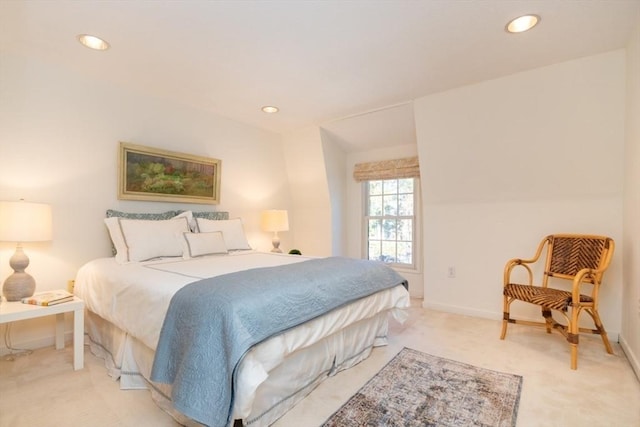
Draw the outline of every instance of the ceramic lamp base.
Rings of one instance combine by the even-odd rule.
[[[18,301],[23,298],[32,296],[34,294],[36,286],[34,278],[26,272],[15,272],[5,280],[2,291],[7,301]]]
[[[32,296],[35,291],[35,281],[33,277],[24,271],[29,266],[29,259],[23,250],[21,244],[18,244],[15,252],[11,258],[9,263],[14,271],[5,281],[3,285],[3,294],[7,301],[18,301],[23,298]]]
[[[282,250],[279,248],[280,244],[280,240],[277,234],[277,232],[275,232],[272,241],[273,249],[272,247],[271,252],[278,253],[282,253]]]

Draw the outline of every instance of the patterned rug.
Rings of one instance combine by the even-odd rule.
[[[515,426],[522,382],[521,376],[489,370],[454,361],[433,356],[411,349],[405,348],[397,355],[344,405],[326,421],[323,427],[386,426],[408,427],[413,426]]]

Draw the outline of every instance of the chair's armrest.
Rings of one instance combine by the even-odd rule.
[[[515,258],[508,261],[505,266],[504,271],[504,286],[507,286],[510,282],[510,277],[513,270],[518,266],[522,266],[527,270],[528,274],[528,283],[530,286],[533,282],[533,273],[531,269],[528,264],[534,263],[537,260],[526,260]]]
[[[574,277],[572,285],[572,302],[576,303],[580,303],[581,286],[583,282],[587,279],[591,279],[591,282],[586,282],[594,285],[594,293],[597,293],[597,289],[600,284],[600,281],[596,279],[606,270],[606,267],[601,269],[595,269],[585,268],[579,271]]]
[[[539,259],[543,249],[545,245],[549,243],[550,239],[549,235],[542,240],[537,249],[536,253],[533,258],[528,259],[524,259],[516,258],[510,260],[506,263],[504,271],[504,284],[505,288],[510,282],[511,273],[516,266],[523,266],[527,270],[528,274],[528,284],[531,285],[533,284],[533,273],[531,269],[528,264],[532,264],[536,263]]]

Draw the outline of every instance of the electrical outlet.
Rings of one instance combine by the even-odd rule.
[[[455,266],[449,266],[447,272],[447,277],[450,278],[455,278],[456,276],[456,271]]]
[[[75,280],[68,280],[67,283],[67,291],[70,293],[74,293]]]

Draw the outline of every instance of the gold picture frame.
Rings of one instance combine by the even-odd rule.
[[[120,142],[119,161],[118,199],[135,200],[211,204],[219,204],[220,197],[221,160],[148,147],[124,142]]]

